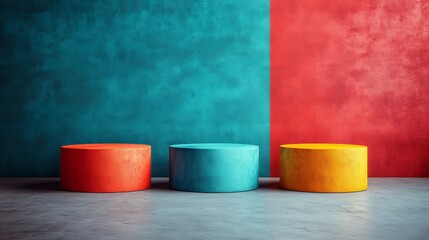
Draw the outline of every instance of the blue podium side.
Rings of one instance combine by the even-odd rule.
[[[181,144],[171,145],[169,149],[169,162],[170,188],[183,191],[204,192],[233,192],[255,190],[258,186],[259,160],[259,147],[255,145],[239,144],[211,143],[199,144]]]

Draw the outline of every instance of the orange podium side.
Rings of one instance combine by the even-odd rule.
[[[83,192],[118,192],[142,190],[150,187],[151,175],[151,148],[149,145],[137,144],[77,144],[75,145],[66,145],[61,147],[60,173],[61,179],[61,187],[65,190]]]
[[[362,145],[342,144],[328,144],[314,143],[312,144],[286,144],[280,146],[281,155],[280,158],[280,187],[286,189],[291,190],[313,192],[347,192],[362,191],[368,189],[367,164],[367,147]]]

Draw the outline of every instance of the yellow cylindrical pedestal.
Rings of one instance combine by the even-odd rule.
[[[286,144],[280,146],[280,187],[286,189],[291,190],[313,192],[347,192],[362,191],[368,189],[367,166],[367,147],[362,145],[340,144],[331,144],[313,143],[311,144]]]

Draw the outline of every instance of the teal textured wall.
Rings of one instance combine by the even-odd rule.
[[[176,1],[6,1],[0,0],[0,79],[1,92],[0,105],[0,176],[59,176],[59,147],[65,144],[103,142],[147,143],[152,145],[152,176],[164,176],[168,175],[168,145],[179,143],[210,142],[229,142],[255,144],[260,146],[260,175],[269,176],[269,0],[233,1]]]

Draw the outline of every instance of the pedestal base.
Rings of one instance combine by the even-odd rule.
[[[79,144],[75,145],[67,145],[61,147],[61,185],[63,189],[71,191],[88,192],[115,192],[132,191],[145,189],[150,187],[151,149],[150,145],[134,144]]]
[[[287,144],[281,145],[280,172],[280,187],[286,189],[299,191],[320,192],[350,192],[366,190],[368,188],[367,179],[367,146],[344,144]]]
[[[170,188],[177,190],[199,192],[232,192],[252,190],[258,188],[259,160],[259,147],[254,145],[234,144],[178,144],[170,146]]]

